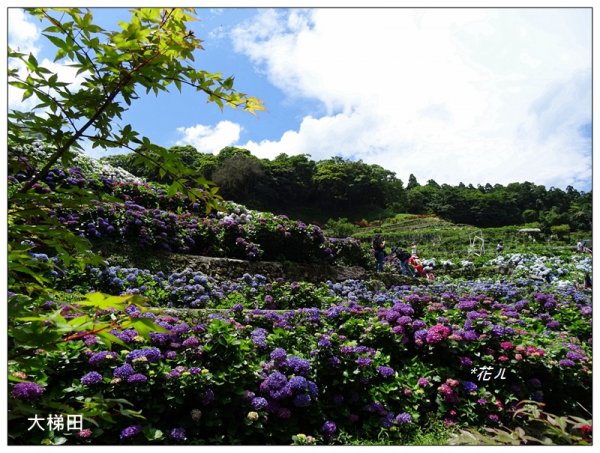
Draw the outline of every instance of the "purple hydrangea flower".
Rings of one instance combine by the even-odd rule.
[[[418,382],[417,382],[420,387],[425,387],[429,385],[429,380],[426,378],[422,377],[420,378],[419,378]]]
[[[569,367],[574,366],[576,365],[574,361],[569,359],[563,359],[559,361],[559,365],[562,366]]]
[[[286,385],[279,389],[273,390],[270,391],[269,394],[272,399],[278,400],[286,398],[292,396],[292,390],[288,382]]]
[[[120,439],[123,440],[129,439],[136,436],[142,432],[142,427],[139,425],[132,425],[122,430],[120,434]]]
[[[408,424],[412,422],[412,417],[409,413],[405,412],[398,414],[395,419],[398,424]]]
[[[150,339],[153,343],[161,345],[165,345],[165,344],[169,343],[172,338],[172,335],[163,333],[151,332],[150,333]]]
[[[133,374],[127,378],[127,382],[132,383],[146,383],[148,379],[144,374],[138,373],[134,373],[136,374]]]
[[[302,376],[294,376],[289,380],[289,384],[292,390],[295,391],[302,391],[307,389],[308,387],[308,383],[306,379]]]
[[[134,374],[134,370],[132,366],[128,363],[125,364],[114,369],[113,376],[117,378],[126,378]]]
[[[418,345],[419,341],[420,342],[422,343],[426,341],[428,331],[424,329],[420,329],[414,332],[415,343],[416,341]]]
[[[180,427],[177,427],[172,429],[169,433],[169,437],[176,441],[181,442],[185,441],[187,439],[186,436],[186,432],[184,428]]]
[[[125,310],[128,314],[130,317],[135,318],[139,317],[141,314],[141,312],[138,307],[134,305],[129,305]],[[117,278],[117,282],[117,286],[122,286],[123,284],[122,280],[121,280]]]
[[[390,428],[393,424],[394,420],[394,416],[392,412],[387,412],[380,420],[381,425],[385,428]]]
[[[252,342],[257,346],[260,348],[264,348],[267,346],[266,343],[266,338],[267,332],[265,329],[261,328],[256,328],[258,329],[253,330],[251,334],[250,334]]]
[[[287,384],[287,377],[278,371],[275,371],[269,375],[264,381],[268,389],[273,390],[277,390],[283,387]]]
[[[318,346],[322,348],[326,348],[330,347],[332,343],[331,342],[330,340],[326,338],[323,338],[318,341]]]
[[[461,357],[460,356],[459,360],[461,367],[470,368],[473,364],[472,360],[468,357],[463,357],[465,356]]]
[[[402,316],[396,319],[396,324],[403,326],[410,324],[412,322],[412,318],[408,316],[404,315],[406,316]]]
[[[158,361],[161,357],[161,353],[159,349],[154,347],[149,348],[137,349],[127,354],[126,359],[127,361],[131,362],[137,359],[145,358],[149,362],[154,362]]]
[[[114,352],[104,351],[93,353],[90,357],[88,361],[90,365],[94,366],[98,366],[106,361],[110,360],[114,360],[117,358],[117,354]]]
[[[190,348],[199,346],[200,342],[198,338],[193,336],[192,336],[183,341],[182,345],[185,347],[190,347]]]
[[[265,398],[261,397],[254,397],[251,402],[251,406],[256,410],[261,410],[267,408],[268,404],[268,402]]]
[[[139,335],[137,331],[134,329],[127,329],[120,332],[115,335],[124,342],[129,344],[130,343],[134,342],[135,338]]]
[[[102,382],[103,378],[101,374],[95,371],[93,371],[84,375],[81,379],[81,383],[84,385],[94,385],[99,383]]]
[[[209,388],[209,389],[206,390],[203,397],[202,402],[203,405],[207,405],[211,403],[215,400],[215,395],[213,390]]]
[[[287,357],[287,352],[282,348],[277,348],[270,354],[270,358],[276,362],[280,362],[284,361]]]
[[[412,322],[412,327],[415,329],[423,329],[426,327],[426,323],[424,321],[420,320],[416,320]]]
[[[305,375],[309,373],[310,367],[310,362],[307,360],[298,357],[292,356],[288,358],[286,363],[287,367],[296,375]]]
[[[335,434],[337,430],[337,425],[332,421],[327,421],[326,420],[322,426],[322,431],[327,435],[331,435]]]
[[[311,402],[311,398],[310,395],[306,394],[299,394],[294,397],[293,404],[297,407],[305,407],[309,406]]]
[[[386,366],[378,366],[377,369],[378,372],[382,377],[387,378],[393,375],[395,373],[394,372],[393,368]]]
[[[11,395],[16,399],[23,401],[32,401],[40,398],[45,390],[43,387],[36,383],[30,382],[21,382],[16,384],[13,388]]]
[[[166,379],[177,379],[181,377],[181,373],[176,369],[172,369],[166,376]]]
[[[368,367],[371,363],[372,362],[370,358],[366,357],[359,357],[356,361],[357,364],[361,367]]]

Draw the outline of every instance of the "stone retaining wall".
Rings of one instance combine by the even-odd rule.
[[[258,261],[254,262],[236,259],[200,256],[169,253],[153,250],[149,251],[124,245],[117,249],[113,247],[99,246],[99,253],[106,258],[111,265],[119,265],[125,267],[134,267],[167,273],[177,272],[187,268],[199,271],[219,279],[223,278],[236,279],[246,273],[251,274],[262,274],[270,280],[281,278],[290,281],[306,281],[316,283],[329,280],[338,282],[350,279],[373,280],[381,282],[384,286],[406,284],[420,284],[425,283],[423,279],[416,280],[391,273],[375,273],[358,266],[348,267],[315,263],[278,262]]]

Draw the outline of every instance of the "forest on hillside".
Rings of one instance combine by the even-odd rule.
[[[293,215],[303,213],[311,216],[316,221],[325,222],[328,218],[345,217],[355,221],[373,216],[385,211],[418,214],[433,214],[449,221],[481,227],[495,227],[537,222],[542,229],[548,231],[553,227],[563,226],[571,231],[591,231],[592,213],[592,192],[579,191],[569,185],[565,190],[553,187],[549,188],[529,182],[515,182],[504,186],[500,184],[468,185],[461,183],[456,186],[438,183],[432,179],[422,184],[411,174],[406,184],[391,171],[379,166],[337,157],[314,162],[307,154],[289,156],[282,153],[272,160],[256,158],[248,149],[225,147],[217,154],[199,153],[192,145],[171,147],[168,153],[178,155],[186,165],[217,184],[223,197],[244,204],[250,208]],[[158,169],[148,169],[134,153],[104,157],[100,159],[152,181],[170,182],[169,177],[161,178]]]

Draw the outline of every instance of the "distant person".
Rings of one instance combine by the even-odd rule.
[[[417,246],[414,242],[411,246],[411,254],[412,256],[416,256],[417,254]]]
[[[576,246],[577,252],[582,253],[584,250],[584,243],[582,241],[578,241]]]
[[[409,263],[416,271],[420,277],[425,277],[425,273],[423,267],[423,266],[420,261],[418,256],[415,254],[409,258]]]
[[[433,271],[434,265],[434,261],[432,260],[427,260],[422,263],[423,265],[423,271],[427,280],[431,281],[435,281],[435,277],[432,271]]]
[[[413,272],[410,269],[409,265],[409,261],[411,254],[407,251],[401,248],[393,248],[392,251],[400,263],[400,274],[408,276],[414,276]]]
[[[496,247],[496,251],[498,254],[502,253],[503,249],[504,249],[503,242],[501,239],[498,243]]]
[[[385,241],[382,239],[381,234],[377,233],[372,241],[372,247],[376,262],[376,272],[382,272],[383,270],[385,255]]]

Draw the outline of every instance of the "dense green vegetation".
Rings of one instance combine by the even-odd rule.
[[[169,153],[179,155],[186,164],[205,178],[214,180],[221,189],[221,194],[227,199],[242,203],[251,208],[294,215],[302,214],[309,220],[324,222],[330,218],[346,217],[355,222],[364,217],[371,220],[388,216],[393,213],[432,214],[453,222],[481,227],[494,227],[535,222],[548,233],[552,227],[566,225],[570,231],[591,230],[592,193],[579,191],[570,186],[564,190],[537,185],[529,182],[475,186],[439,184],[431,180],[422,186],[412,174],[406,185],[391,172],[378,165],[371,165],[338,157],[315,162],[306,155],[289,156],[282,154],[272,160],[256,158],[248,150],[231,147],[224,148],[217,154],[198,153],[193,146],[171,147]],[[148,170],[138,164],[134,154],[104,157],[105,161],[151,180],[169,181],[169,176],[162,178],[157,170]]]

